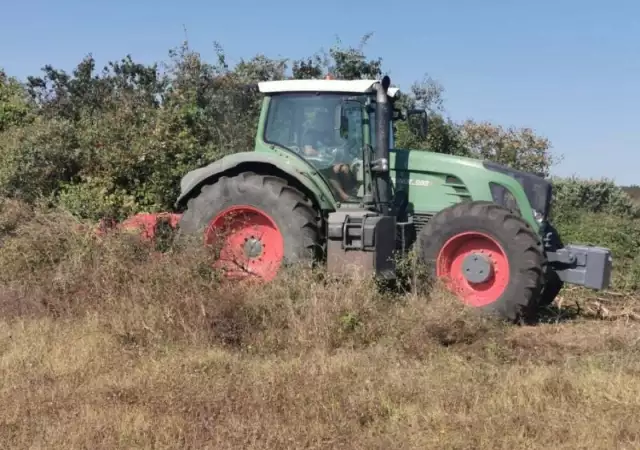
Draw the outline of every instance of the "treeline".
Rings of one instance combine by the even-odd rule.
[[[187,172],[229,153],[253,148],[260,95],[245,88],[248,83],[287,78],[320,78],[329,73],[344,79],[376,78],[385,72],[382,59],[368,57],[365,52],[366,36],[358,46],[335,45],[326,52],[320,52],[299,60],[273,59],[260,54],[230,65],[221,46],[217,46],[214,61],[206,61],[186,44],[170,51],[167,61],[150,64],[139,63],[129,56],[98,69],[94,57],[86,56],[70,73],[48,64],[38,74],[19,80],[0,70],[0,197],[59,206],[84,219],[96,220],[106,216],[121,218],[136,212],[170,210],[178,194],[179,180]],[[400,124],[396,136],[397,146],[489,159],[516,168],[548,175],[556,160],[551,151],[551,141],[528,128],[507,128],[481,120],[458,123],[448,117],[444,105],[442,85],[425,75],[409,87],[403,86],[402,104],[407,107],[420,106],[430,110],[430,133],[424,141]],[[553,179],[556,189],[554,217],[572,238],[581,238],[586,243],[615,246],[611,239],[575,230],[576,224],[586,223],[585,214],[602,215],[625,221],[625,227],[635,227],[639,209],[624,189],[607,180],[569,179]],[[640,249],[640,231],[637,241],[624,243]],[[637,186],[626,190],[638,193]]]

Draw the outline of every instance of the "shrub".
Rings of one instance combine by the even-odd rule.
[[[0,195],[32,202],[41,197],[52,199],[79,217],[97,219],[106,215],[121,218],[134,212],[170,210],[178,194],[180,178],[189,171],[207,164],[224,154],[253,148],[257,110],[257,94],[242,87],[252,62],[242,63],[236,72],[229,71],[223,63],[213,65],[202,62],[197,54],[184,47],[172,54],[172,60],[164,74],[160,74],[155,65],[147,66],[135,63],[129,58],[109,64],[101,73],[95,74],[95,62],[91,57],[85,58],[71,74],[46,66],[42,77],[30,77],[26,89],[36,105],[36,120],[0,132],[0,159],[4,163],[0,170]],[[0,93],[0,105],[6,103]]]
[[[585,212],[574,209],[565,211],[556,218],[555,224],[565,243],[593,245],[609,248],[612,252],[614,260],[614,275],[611,287],[616,290],[637,290],[640,286],[640,255],[638,251],[640,247],[640,220],[629,217],[619,217],[606,213],[599,213]]]
[[[15,78],[7,76],[0,67],[0,132],[14,126],[19,126],[32,120],[32,105],[29,104],[27,96],[19,82]]]
[[[554,217],[566,210],[577,210],[586,212],[610,214],[621,217],[640,217],[640,210],[623,188],[616,186],[614,182],[606,179],[596,180],[586,180],[573,177],[569,178],[553,178],[554,190],[553,212]]]

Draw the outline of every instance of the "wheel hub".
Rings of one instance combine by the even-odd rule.
[[[438,254],[436,272],[438,277],[444,279],[450,291],[454,292],[459,298],[467,304],[476,307],[482,307],[493,303],[503,295],[509,283],[510,278],[509,261],[504,251],[498,242],[491,236],[475,231],[467,231],[455,235],[446,241]]]
[[[493,265],[491,260],[484,254],[477,252],[472,252],[465,257],[462,263],[462,269],[463,275],[468,282],[475,284],[484,283],[489,279],[493,271]]]
[[[252,236],[252,237],[245,239],[244,247],[244,251],[245,255],[249,258],[257,258],[262,254],[263,250],[263,245],[260,239],[258,239]]]

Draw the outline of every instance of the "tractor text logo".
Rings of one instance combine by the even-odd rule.
[[[431,185],[431,181],[427,180],[418,179],[414,179],[402,177],[398,177],[395,182],[400,185],[409,186],[414,186],[427,187]]]

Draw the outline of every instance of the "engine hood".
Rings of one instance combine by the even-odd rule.
[[[451,174],[467,180],[491,178],[487,171],[508,176],[517,182],[522,188],[532,208],[545,219],[548,217],[552,193],[552,186],[550,182],[536,174],[521,171],[489,161],[475,158],[450,155],[430,152],[423,150],[397,149],[390,151],[390,169],[396,171],[419,171],[423,170]]]

